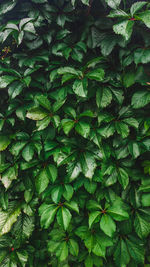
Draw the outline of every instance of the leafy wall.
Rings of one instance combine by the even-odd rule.
[[[122,0],[81,0],[1,0],[0,7],[0,152],[0,267],[83,267],[101,266],[108,267],[150,267],[150,261],[150,163],[149,159],[150,151],[150,119],[149,115],[150,101],[150,4],[144,1]]]

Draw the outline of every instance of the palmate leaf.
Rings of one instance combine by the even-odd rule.
[[[56,267],[82,266],[91,267],[141,267],[149,267],[150,201],[150,184],[149,180],[150,168],[149,156],[150,146],[150,124],[149,115],[150,93],[150,73],[149,68],[150,58],[149,37],[150,17],[150,7],[149,2],[133,0],[128,1],[120,0],[33,0],[29,1],[9,0],[0,0],[0,41],[1,45],[0,58],[0,213],[0,267],[45,267],[49,266]],[[19,9],[19,16],[15,17]]]

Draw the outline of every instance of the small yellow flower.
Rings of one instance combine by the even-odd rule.
[[[3,48],[5,49],[1,50],[6,53],[12,52],[11,51],[10,46],[6,47]]]

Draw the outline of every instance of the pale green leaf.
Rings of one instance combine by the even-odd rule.
[[[73,90],[75,94],[81,97],[86,97],[87,95],[87,80],[85,79],[81,80],[75,80],[75,82],[73,84]]]
[[[147,4],[147,2],[143,1],[140,1],[136,2],[131,6],[130,11],[132,17],[136,12],[137,14],[137,10],[138,12],[141,8],[142,9],[143,6]]]
[[[122,36],[126,39],[124,40],[129,40],[129,39],[131,36],[133,28],[134,23],[133,21],[125,20],[121,22],[118,22],[120,23],[114,25],[113,28],[114,32],[117,34],[123,35]]]
[[[36,108],[32,108],[27,112],[26,117],[33,120],[41,120],[45,118],[48,114],[48,112],[47,112],[42,109],[38,107],[34,107]]]

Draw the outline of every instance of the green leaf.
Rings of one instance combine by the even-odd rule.
[[[4,163],[0,164],[0,173],[4,172],[9,166],[10,168],[10,164],[8,163]]]
[[[130,257],[126,244],[122,238],[118,243],[115,250],[114,254],[114,258],[115,262],[118,267],[123,266],[121,267],[125,266],[123,267],[127,266],[128,262],[129,264],[130,258]]]
[[[142,246],[140,244],[138,245],[132,241],[128,239],[126,239],[126,243],[128,248],[129,253],[136,263],[140,265],[144,265],[144,250]]]
[[[147,4],[147,2],[143,1],[138,1],[140,2],[136,2],[131,6],[130,11],[132,17],[136,12],[137,14],[137,10],[138,12],[141,8],[142,9],[143,6]]]
[[[0,79],[0,88],[3,88],[1,89],[5,88],[14,81],[18,79],[18,78],[14,76],[4,75],[5,76],[1,76]]]
[[[120,23],[114,25],[113,28],[114,32],[117,34],[123,35],[122,36],[126,39],[124,40],[129,40],[131,36],[133,28],[134,23],[133,21],[125,20],[126,21],[118,22]]]
[[[90,229],[92,225],[97,218],[100,217],[100,213],[101,215],[100,211],[95,211],[91,213],[90,212],[89,219],[89,227]]]
[[[100,257],[101,257],[105,258],[106,250],[106,248],[101,244],[103,243],[96,243],[92,251],[94,254]]]
[[[118,180],[119,182],[123,187],[124,190],[127,186],[129,182],[129,180],[128,173],[122,168],[118,168]]]
[[[150,103],[150,92],[145,90],[141,91],[137,91],[132,97],[132,104],[133,108],[138,109],[136,108],[141,108],[145,106],[149,103]]]
[[[29,216],[23,213],[21,213],[18,218],[16,222],[13,227],[13,233],[17,239],[21,242],[22,242],[28,239],[31,235],[34,229],[34,219],[33,217],[29,217]]]
[[[87,138],[89,134],[90,130],[90,125],[87,123],[83,121],[79,121],[78,123],[77,121],[75,128],[76,132],[77,132],[82,136],[85,138]]]
[[[52,190],[51,193],[51,197],[54,203],[58,203],[60,200],[62,195],[63,189],[61,185],[59,186],[56,185]]]
[[[46,169],[44,169],[40,171],[36,178],[35,184],[36,186],[37,192],[40,194],[46,189],[49,183],[49,179],[48,175],[46,171]]]
[[[116,225],[112,218],[108,215],[106,214],[104,214],[101,219],[100,222],[100,227],[105,234],[111,237],[113,236],[116,230]]]
[[[40,206],[39,210],[39,214],[41,217],[40,219],[41,225],[43,228],[48,229],[51,224],[53,221],[58,208],[55,206],[51,204],[48,204],[44,203]]]
[[[149,235],[150,231],[150,224],[149,222],[144,220],[141,215],[137,212],[136,211],[136,216],[134,222],[134,224],[135,230],[137,234],[142,240],[142,238],[146,238]]]
[[[86,74],[86,77],[92,80],[101,81],[99,82],[103,81],[105,73],[103,69],[102,68],[98,68],[96,69],[91,71]]]
[[[19,261],[23,267],[25,267],[26,264],[28,259],[28,254],[26,250],[20,249],[22,250],[17,251],[16,253],[19,260]]]
[[[36,107],[34,108],[32,108],[27,112],[26,117],[33,120],[41,120],[45,118],[48,114],[47,112],[40,108]]]
[[[2,151],[6,149],[10,143],[10,139],[6,136],[0,136],[0,151]]]
[[[67,166],[67,173],[70,181],[72,181],[77,178],[81,171],[82,171],[81,166],[82,165],[78,162],[70,162]]]
[[[24,27],[23,25],[23,31],[26,31],[31,33],[36,34],[36,33],[33,23],[29,22],[27,24],[26,23]]]
[[[93,257],[90,255],[89,254],[86,258],[84,264],[85,262],[85,267],[93,267]]]
[[[150,205],[150,194],[143,194],[142,197],[141,201],[143,206],[145,207],[149,207]]]
[[[82,171],[85,176],[86,177],[91,179],[93,177],[95,169],[97,166],[97,165],[94,158],[92,154],[88,152],[83,152],[85,153],[81,153],[80,158],[80,162],[82,170]]]
[[[63,224],[63,226],[66,231],[70,223],[72,216],[69,210],[63,206],[64,207],[59,208],[58,212],[57,213],[57,220],[59,225],[62,226]]]
[[[84,183],[84,186],[87,191],[91,194],[95,194],[94,193],[97,187],[97,183],[91,181],[87,179],[86,179]]]
[[[129,129],[127,124],[122,121],[119,121],[115,122],[115,127],[117,131],[118,134],[122,136],[122,138],[126,138],[129,134]]]
[[[134,157],[132,158],[137,158],[140,154],[140,149],[138,143],[134,142],[130,142],[128,145],[128,147],[130,154]]]
[[[105,138],[109,138],[110,136],[114,134],[115,130],[114,125],[112,124],[107,124],[106,126],[102,127],[101,126],[98,130],[98,133]]]
[[[61,121],[63,129],[65,134],[68,135],[71,130],[74,126],[75,122],[73,120],[69,119],[64,119]]]
[[[64,190],[63,194],[64,198],[68,201],[70,201],[71,197],[72,199],[73,193],[74,191],[72,186],[68,184],[65,184],[64,186]]]
[[[91,110],[87,110],[83,112],[79,115],[79,118],[86,117],[94,117],[94,115],[92,111]]]
[[[106,3],[112,8],[116,9],[120,4],[121,0],[105,0]]]
[[[128,118],[121,120],[130,126],[134,127],[134,128],[138,129],[139,123],[135,118]]]
[[[127,88],[131,86],[135,83],[135,72],[131,71],[127,72],[123,75],[123,85]]]
[[[86,97],[87,95],[87,80],[85,79],[81,79],[83,80],[75,80],[75,82],[73,84],[73,90],[75,94],[81,97]]]
[[[23,18],[25,19],[21,19],[19,25],[20,30],[22,30],[25,25],[29,22],[33,20],[33,18]]]
[[[69,246],[70,252],[72,255],[77,257],[79,252],[79,248],[78,244],[75,240],[71,239],[69,241]]]
[[[11,0],[9,1],[5,2],[7,3],[3,2],[0,6],[0,13],[3,14],[4,14],[12,10],[15,6],[17,2],[18,1],[14,1],[12,2]]]
[[[11,202],[9,206],[8,211],[2,211],[1,209],[0,214],[0,236],[9,232],[13,224],[16,222],[17,218],[19,215],[21,211],[19,206],[15,206],[16,203]]]
[[[24,87],[24,84],[17,81],[15,83],[14,81],[11,85],[10,83],[8,91],[10,97],[13,99],[17,97],[15,96],[18,96],[22,91]]]
[[[83,4],[88,5],[89,5],[89,0],[81,0]]]
[[[60,258],[59,256],[60,262],[65,260],[68,256],[68,246],[66,242],[62,242],[60,249]]]
[[[29,145],[26,145],[22,152],[22,155],[24,159],[28,162],[31,160],[32,160],[34,153],[34,148],[32,144],[27,144]]]
[[[150,27],[150,10],[145,10],[147,11],[142,12],[139,14],[138,15],[138,16],[149,29]]]
[[[17,179],[18,173],[18,169],[16,165],[13,166],[9,168],[5,171],[3,172],[2,177],[2,182],[5,188],[8,189],[11,184],[13,180]]]
[[[58,69],[57,72],[58,74],[62,75],[67,74],[71,74],[77,76],[81,75],[82,73],[82,72],[75,69],[71,67],[62,67]]]
[[[96,95],[96,101],[97,105],[99,108],[103,108],[107,106],[111,103],[112,99],[112,94],[109,88],[103,87],[105,88],[99,89],[97,90]]]
[[[73,210],[78,213],[79,213],[79,208],[77,202],[73,201],[69,201],[71,202],[65,202],[65,205],[69,208]]]
[[[37,96],[36,97],[36,98],[40,105],[49,111],[50,111],[51,107],[51,104],[47,97],[48,96],[43,95],[39,95]]]
[[[127,220],[129,217],[128,213],[126,211],[123,206],[123,202],[119,200],[115,200],[117,201],[114,201],[113,205],[107,210],[107,212],[111,217],[117,221],[120,221]]]
[[[51,164],[48,164],[45,169],[44,169],[49,180],[53,183],[54,183],[57,178],[58,172],[56,166]]]
[[[127,13],[120,9],[114,9],[112,10],[111,10],[108,16],[108,17],[113,18],[120,18],[118,17],[123,18],[125,19],[126,17],[126,20],[129,16]]]
[[[139,191],[146,192],[150,192],[150,184],[146,184],[145,186],[144,184],[139,187]]]
[[[47,128],[51,121],[51,117],[46,116],[44,119],[40,120],[39,119],[36,123],[37,131],[40,131],[45,129],[46,128]]]

